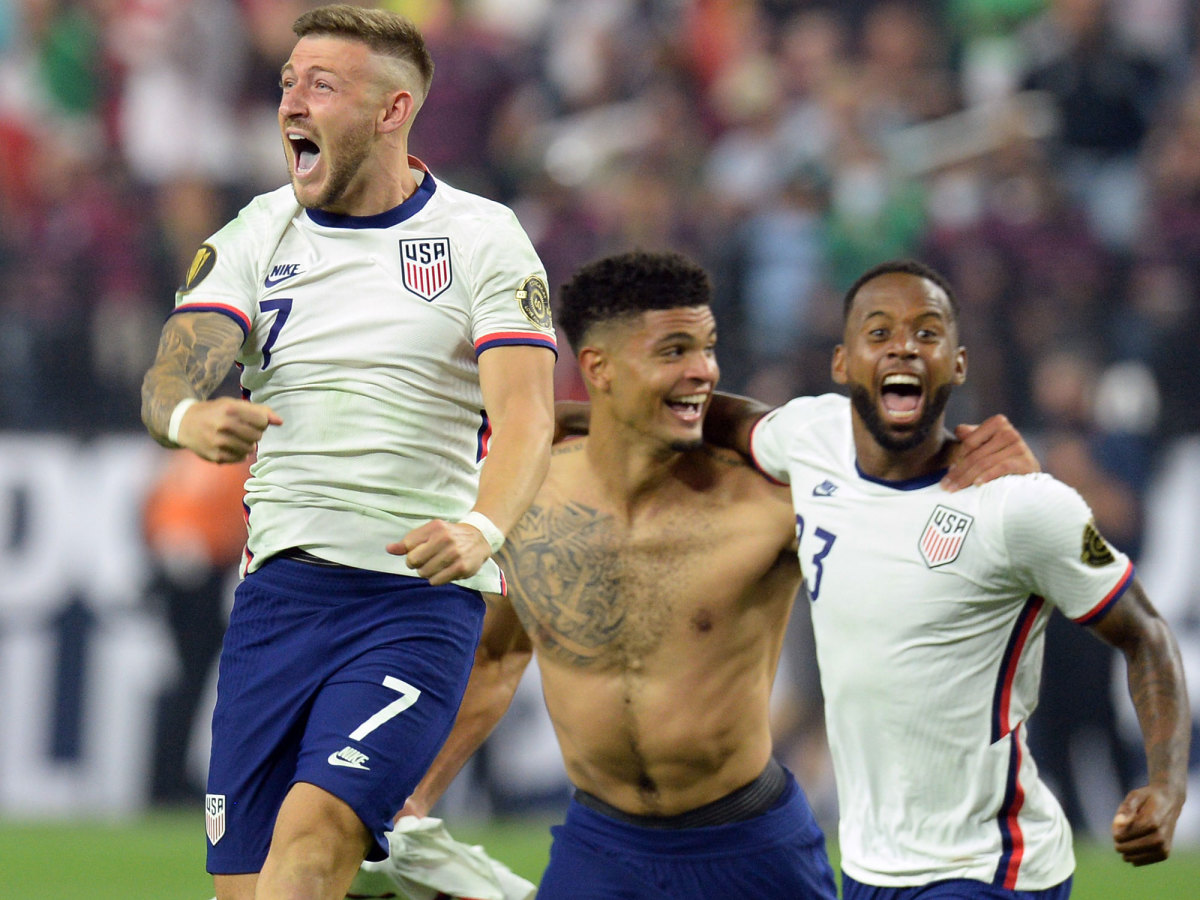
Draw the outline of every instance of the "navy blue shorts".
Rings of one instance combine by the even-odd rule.
[[[1034,891],[1011,890],[985,882],[965,879],[954,879],[939,881],[920,886],[897,888],[874,887],[857,882],[843,872],[842,877],[843,900],[1066,900],[1070,897],[1072,878],[1052,888]]]
[[[549,861],[538,890],[538,900],[784,900],[837,900],[834,876],[826,854],[824,838],[795,779],[788,773],[788,784],[778,801],[764,814],[742,822],[676,830],[647,828],[621,822],[572,801],[563,825],[552,828],[553,840]]]
[[[480,593],[454,585],[432,587],[423,579],[276,558],[245,578],[238,588],[220,660],[206,803],[209,872],[217,875],[259,872],[266,858],[277,813],[290,787],[297,782],[311,783],[339,797],[355,810],[377,841],[368,858],[385,858],[389,849],[383,834],[446,740],[465,689],[482,625],[485,605]]]

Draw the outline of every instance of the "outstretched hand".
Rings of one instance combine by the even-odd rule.
[[[398,542],[387,545],[385,549],[389,554],[406,557],[406,564],[433,585],[443,585],[475,574],[492,554],[491,548],[483,534],[470,524],[452,523],[436,519],[413,530]]]
[[[1129,793],[1119,807],[1112,824],[1114,847],[1124,860],[1135,866],[1143,866],[1166,860],[1170,853],[1176,822],[1180,812],[1181,802],[1172,801],[1166,789],[1151,785],[1135,789]]]
[[[1004,415],[997,414],[977,426],[959,425],[954,430],[959,442],[951,451],[951,465],[941,484],[946,490],[953,491],[987,482],[1005,475],[1041,472],[1040,464],[1019,433]]]
[[[194,403],[184,414],[179,426],[179,446],[188,448],[202,458],[212,462],[223,463],[240,462],[254,451],[258,441],[269,426],[283,424],[283,419],[267,406],[232,397],[220,397]]]

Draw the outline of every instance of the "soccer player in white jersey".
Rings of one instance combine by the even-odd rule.
[[[453,723],[478,641],[487,592],[503,591],[503,575],[491,558],[530,502],[547,469],[553,426],[552,374],[555,346],[543,266],[510,210],[437,181],[408,151],[409,129],[430,85],[434,66],[419,32],[406,19],[383,11],[338,4],[308,12],[293,24],[298,40],[282,71],[279,121],[291,185],[257,198],[199,249],[143,385],[143,420],[157,441],[224,463],[258,452],[246,488],[248,540],[244,569],[221,658],[206,809],[209,861],[219,900],[341,898],[363,858],[384,858],[389,822],[433,758]],[[244,398],[210,397],[235,361],[240,370]]]
[[[958,343],[957,309],[950,287],[938,273],[918,262],[885,262],[863,275],[847,294],[844,342],[834,351],[833,375],[851,394],[796,399],[764,416],[744,408],[733,430],[766,475],[790,484],[812,617],[840,807],[839,835],[845,900],[976,898],[1060,900],[1068,896],[1074,864],[1069,826],[1056,800],[1039,778],[1027,744],[1028,720],[1037,704],[1045,624],[1054,606],[1123,652],[1145,744],[1149,783],[1132,791],[1117,810],[1112,827],[1116,850],[1135,866],[1166,859],[1185,793],[1189,722],[1183,672],[1173,637],[1146,597],[1127,558],[1098,534],[1085,503],[1074,490],[1044,474],[1009,477],[949,494],[939,486],[953,442],[944,425],[946,399],[966,375],[966,352]],[[1107,690],[1106,684],[1088,684],[1079,690]]]

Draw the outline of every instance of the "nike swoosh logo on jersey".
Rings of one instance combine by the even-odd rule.
[[[364,770],[369,770],[365,763],[370,757],[360,752],[349,746],[343,747],[343,749],[331,754],[327,760],[330,765],[346,767]]]
[[[811,494],[815,497],[831,497],[836,491],[839,486],[828,480],[826,480],[814,487]]]
[[[301,273],[301,268],[300,264],[284,264],[274,266],[269,274],[265,277],[264,284],[264,288],[271,288]]]

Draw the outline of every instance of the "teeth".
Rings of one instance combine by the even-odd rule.
[[[893,374],[885,377],[883,381],[883,386],[898,385],[905,385],[920,386],[920,379],[914,375],[904,374]]]
[[[674,398],[669,402],[676,403],[698,405],[703,404],[709,395],[701,393]]]

